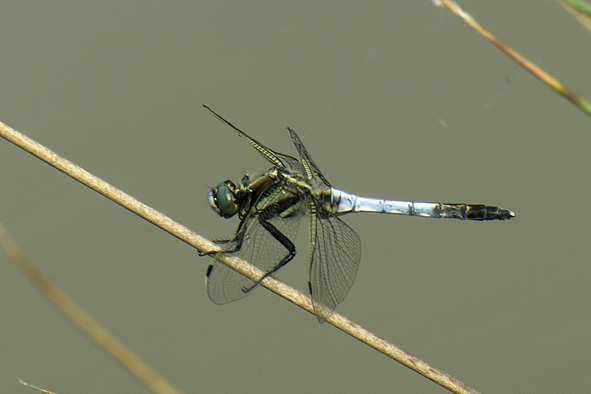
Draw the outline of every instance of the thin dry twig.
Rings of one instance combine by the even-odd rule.
[[[220,251],[215,244],[161,213],[146,205],[62,157],[26,136],[0,122],[0,136],[30,153],[69,176],[139,216],[200,251],[207,253]],[[376,335],[368,330],[335,312],[326,322],[337,328],[454,393],[470,394],[478,394],[475,390]],[[267,276],[262,280],[261,285],[305,310],[314,314],[312,303],[309,297],[271,276]],[[237,257],[225,255],[218,260],[258,283],[265,276],[262,271]]]
[[[36,268],[15,242],[11,238],[0,222],[0,245],[18,268],[22,270],[35,287],[68,318],[86,335],[126,368],[147,387],[157,394],[179,394],[180,392],[141,359],[116,339],[103,327],[65,295],[62,291],[50,282],[41,271]],[[21,383],[45,393],[51,393],[21,380]]]
[[[29,387],[34,389],[42,393],[47,394],[57,394],[57,393],[47,390],[41,388],[19,379],[19,382],[26,387]]]
[[[555,91],[568,100],[587,115],[591,116],[591,103],[580,97],[560,83],[560,82],[533,63],[499,40],[491,33],[483,28],[471,15],[463,10],[456,2],[448,0],[433,0],[436,5],[443,5],[456,15],[472,28],[515,61],[525,69]]]

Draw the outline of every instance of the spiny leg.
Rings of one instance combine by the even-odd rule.
[[[261,283],[265,278],[271,275],[287,264],[290,260],[291,261],[296,254],[296,250],[295,246],[291,240],[282,233],[271,223],[259,217],[259,222],[269,234],[279,242],[289,253],[279,261],[277,265],[272,268],[271,270],[264,274],[262,278],[249,288],[244,288],[243,290],[245,293],[251,291],[255,287]]]

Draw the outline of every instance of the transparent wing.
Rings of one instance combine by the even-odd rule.
[[[310,214],[310,259],[309,288],[314,308],[321,323],[331,316],[336,306],[345,298],[353,284],[357,273],[361,257],[361,242],[357,233],[335,215],[323,209],[319,209],[318,213]],[[311,213],[315,208],[309,207]]]
[[[291,156],[277,152],[267,147],[234,125],[204,104],[203,107],[209,111],[219,120],[231,128],[242,138],[258,151],[261,155],[275,166],[279,168],[286,167],[295,170],[302,171],[302,164],[295,158]]]
[[[313,160],[299,137],[294,130],[288,127],[289,133],[299,155],[302,160],[301,166],[303,169],[307,179],[317,178],[321,179],[328,187],[332,186],[330,184],[323,175],[318,167]]]
[[[295,255],[295,248],[293,244],[303,212],[296,206],[292,206],[292,210],[286,211],[286,206],[277,201],[279,196],[284,197],[290,193],[278,187],[271,187],[263,195],[252,211],[243,221],[233,239],[222,245],[229,252],[222,252],[238,256],[259,268],[267,274],[271,274],[289,262]],[[209,297],[215,304],[224,304],[244,297],[257,286],[257,283],[217,261],[215,259],[208,268],[206,276],[206,286]]]

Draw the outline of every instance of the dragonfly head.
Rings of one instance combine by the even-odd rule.
[[[216,213],[222,217],[229,218],[235,215],[238,211],[237,194],[236,186],[231,180],[227,180],[221,182],[209,192],[208,196],[209,204]]]

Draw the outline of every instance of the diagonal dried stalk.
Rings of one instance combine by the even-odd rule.
[[[0,136],[16,145],[81,183],[186,243],[205,253],[211,253],[219,250],[215,244],[120,190],[19,132],[0,122]],[[383,339],[368,330],[335,312],[327,322],[337,328],[452,392],[466,394],[478,394],[475,390]],[[309,297],[271,276],[262,280],[261,285],[303,309],[313,314],[313,307]],[[220,261],[256,282],[260,281],[264,277],[264,273],[257,268],[234,256],[224,256]]]
[[[19,379],[19,381],[23,386],[32,388],[33,389],[45,394],[57,394],[55,393],[41,388]]]
[[[141,359],[128,349],[82,309],[78,306],[58,288],[50,282],[40,270],[36,268],[0,223],[0,246],[15,264],[27,277],[46,299],[53,303],[56,307],[86,335],[97,344],[108,354],[122,365],[143,384],[157,394],[181,394],[176,388]],[[57,394],[28,383],[20,380],[21,384],[47,394]]]
[[[456,15],[472,28],[515,61],[525,69],[549,87],[561,95],[572,103],[587,115],[591,116],[591,103],[580,97],[542,69],[496,38],[493,34],[486,30],[468,13],[463,10],[456,2],[449,0],[433,0],[437,6],[444,6]]]

